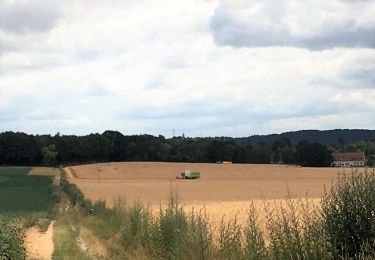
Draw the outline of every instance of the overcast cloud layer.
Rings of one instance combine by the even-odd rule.
[[[162,134],[170,137],[173,131],[190,136],[245,136],[303,129],[361,128],[375,129],[375,1],[313,0],[300,1],[296,0],[211,1],[203,0],[170,1],[72,0],[0,0],[0,132],[10,130],[41,134],[45,133],[84,134],[112,129],[128,134]]]
[[[318,50],[339,47],[364,47],[375,48],[375,2],[371,0],[366,1],[332,0],[327,1],[309,0],[269,0],[235,1],[224,1],[215,11],[210,24],[215,41],[219,45],[227,45],[237,47],[280,46],[289,46],[306,48]]]

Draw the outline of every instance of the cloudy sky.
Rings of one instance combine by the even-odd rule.
[[[112,129],[128,134],[160,134],[170,137],[175,129],[176,135],[199,136],[245,136],[303,129],[364,128],[375,129],[375,0],[239,0],[235,1],[183,0],[138,1],[117,0],[0,0],[0,132],[9,130],[43,134],[47,133],[84,134]]]

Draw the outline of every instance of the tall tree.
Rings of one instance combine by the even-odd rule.
[[[58,153],[54,144],[52,144],[48,146],[42,148],[43,164],[49,166],[51,166],[56,165],[57,161],[57,157]]]
[[[327,147],[321,144],[316,142],[312,143],[308,141],[301,141],[297,144],[296,151],[296,159],[297,163],[303,166],[317,167],[330,166],[333,160],[331,151],[329,151]]]

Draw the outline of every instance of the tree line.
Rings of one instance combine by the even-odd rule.
[[[150,161],[173,162],[200,162],[209,163],[225,161],[231,161],[235,163],[277,163],[298,164],[304,166],[329,166],[332,162],[332,151],[357,149],[357,145],[329,145],[303,140],[294,145],[288,137],[281,137],[272,143],[256,142],[238,142],[237,139],[224,137],[190,138],[181,137],[167,138],[161,135],[157,136],[147,135],[124,135],[117,131],[106,131],[101,134],[96,133],[83,136],[69,135],[31,135],[19,132],[6,132],[0,133],[0,165],[66,165],[118,161]],[[366,149],[375,155],[375,142],[361,143],[360,148]]]

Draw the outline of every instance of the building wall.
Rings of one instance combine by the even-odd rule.
[[[352,167],[352,166],[356,167],[356,166],[358,167],[365,166],[365,162],[363,161],[334,161],[333,164],[334,166],[345,167]]]

